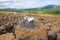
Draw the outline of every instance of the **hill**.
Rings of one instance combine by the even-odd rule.
[[[22,9],[16,9],[12,8],[0,9],[0,11],[7,11],[14,12],[18,12],[23,13],[21,12],[25,13],[36,14],[52,14],[57,15],[55,14],[59,15],[60,13],[60,5],[49,5],[42,7],[34,8]]]

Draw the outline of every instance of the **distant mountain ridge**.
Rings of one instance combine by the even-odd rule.
[[[47,5],[47,6],[35,8],[31,8],[23,9],[11,8],[4,8],[7,10],[45,10],[57,8],[60,8],[60,5]]]
[[[44,10],[45,9],[49,9],[60,8],[60,6],[58,5],[49,5],[42,8]]]
[[[45,10],[49,9],[60,8],[60,5],[47,5],[47,6],[36,8],[32,8],[29,10],[33,9],[31,10]],[[28,9],[27,8],[27,10],[28,10]]]

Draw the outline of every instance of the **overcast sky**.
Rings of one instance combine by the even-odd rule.
[[[50,4],[55,5],[60,5],[60,0],[0,0],[0,8],[31,8],[40,7],[48,5],[52,5]]]

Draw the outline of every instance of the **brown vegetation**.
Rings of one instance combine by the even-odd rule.
[[[23,17],[19,15],[15,15],[11,13],[0,13],[0,40],[60,40],[59,38],[60,36],[59,37],[60,33],[60,16],[45,16],[33,15],[29,15],[27,16],[31,16],[35,18],[35,20],[33,20],[37,22],[37,25],[33,28],[27,28],[23,27],[23,29],[20,24],[23,19]]]

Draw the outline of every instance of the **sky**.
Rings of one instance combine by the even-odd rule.
[[[42,7],[48,5],[60,5],[60,0],[0,0],[0,8],[15,8],[20,9],[27,8],[31,8]]]

